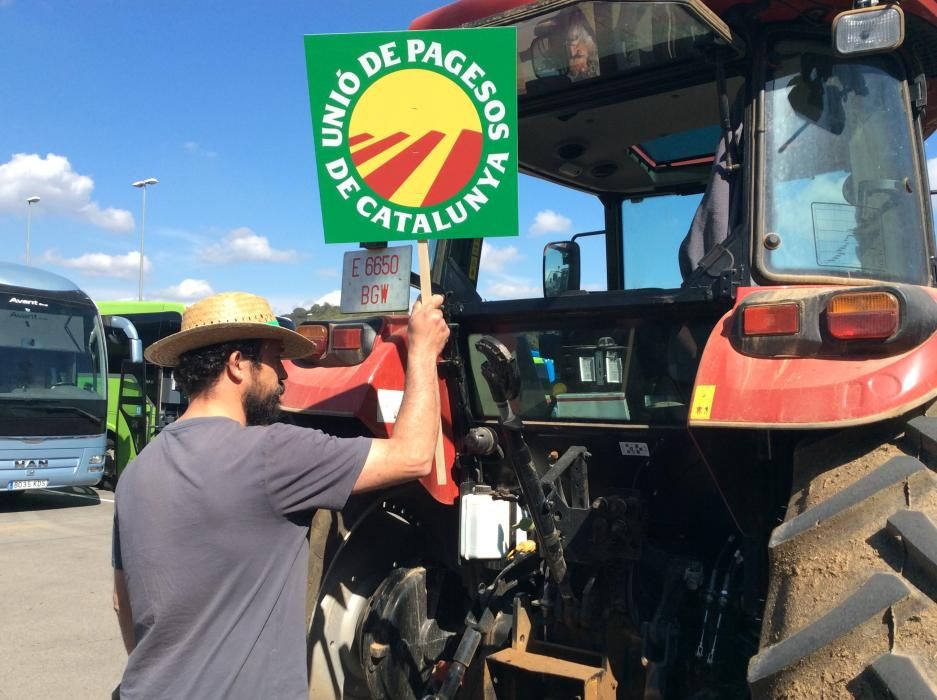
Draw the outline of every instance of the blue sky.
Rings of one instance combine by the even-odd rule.
[[[148,189],[146,225],[146,298],[175,298],[190,301],[208,292],[241,289],[263,294],[282,312],[325,298],[337,303],[342,247],[322,243],[303,48],[303,34],[405,28],[412,18],[439,5],[441,0],[327,3],[319,1],[238,2],[165,0],[161,2],[0,0],[0,237],[3,260],[22,261],[25,241],[27,196],[43,198],[32,210],[32,262],[72,278],[96,298],[132,298],[136,295],[141,196],[130,182],[155,176],[161,183]],[[487,297],[539,295],[540,253],[544,242],[603,226],[601,211],[594,199],[523,177],[520,190],[520,239],[496,242],[486,254],[489,271],[480,283]],[[677,284],[675,246],[692,214],[694,201],[661,203],[652,217],[646,209],[630,230],[642,230],[659,215],[673,218],[674,241],[655,231],[629,241],[629,286]],[[932,177],[937,184],[937,141],[928,143]],[[583,283],[592,288],[600,286],[598,270],[584,273]],[[666,262],[647,264],[661,249],[667,249]]]

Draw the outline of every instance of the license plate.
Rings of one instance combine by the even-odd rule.
[[[7,490],[22,490],[34,488],[45,488],[48,484],[48,480],[16,480],[8,482]]]

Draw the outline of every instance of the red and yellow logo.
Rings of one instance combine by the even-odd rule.
[[[349,124],[349,143],[352,160],[360,176],[375,193],[395,204],[408,207],[428,207],[450,199],[466,186],[478,167],[482,154],[482,126],[477,110],[468,95],[447,77],[427,69],[405,69],[383,76],[367,88],[356,105]]]

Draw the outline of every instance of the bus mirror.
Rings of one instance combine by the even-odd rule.
[[[128,343],[127,361],[136,364],[140,364],[144,362],[143,344],[134,325],[129,319],[119,316],[102,316],[104,327],[109,340],[122,344]]]
[[[144,356],[142,340],[138,338],[130,339],[130,354],[129,361],[135,364],[142,364],[144,361]]]
[[[543,283],[544,297],[554,297],[569,291],[579,291],[580,279],[580,251],[579,246],[575,241],[550,242],[545,246],[543,256]]]

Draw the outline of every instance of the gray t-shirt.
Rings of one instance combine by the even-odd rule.
[[[114,540],[114,566],[124,570],[133,617],[136,647],[130,655],[121,685],[121,698],[131,700],[232,698],[306,700],[308,693],[306,677],[305,603],[308,556],[307,535],[312,512],[317,508],[342,509],[362,468],[371,444],[370,438],[338,439],[314,430],[281,424],[249,428],[224,417],[187,419],[170,425],[146,447],[122,475],[117,488]]]

